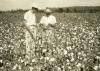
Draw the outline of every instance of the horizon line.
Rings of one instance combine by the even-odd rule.
[[[100,6],[66,6],[64,7],[47,7],[50,8],[63,8],[76,7],[100,7]],[[8,10],[4,9],[6,10],[0,9],[0,11],[5,11],[18,10],[29,10],[29,7],[28,9],[22,8],[18,8],[14,9],[8,9],[10,10],[6,9]],[[42,8],[41,10],[43,10]],[[45,8],[44,7],[44,9],[45,9]]]

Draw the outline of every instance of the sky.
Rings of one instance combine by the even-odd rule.
[[[32,4],[36,4],[37,5],[41,8],[50,7],[64,7],[77,6],[100,6],[100,0],[0,0],[0,10],[4,10],[17,9],[30,9],[32,5]]]

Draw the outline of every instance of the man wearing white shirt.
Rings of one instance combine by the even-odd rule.
[[[56,19],[55,16],[52,15],[52,11],[51,10],[47,8],[45,11],[45,13],[46,15],[41,18],[40,23],[42,25],[43,29],[43,31],[45,35],[42,36],[45,38],[47,37],[47,41],[50,43],[52,43],[53,37],[54,36],[53,31],[54,28],[56,23]]]
[[[53,12],[49,9],[46,9],[45,11],[46,15],[42,17],[40,23],[46,26],[53,25],[57,24],[56,23],[56,20],[55,15],[54,17],[51,13]]]
[[[24,24],[26,29],[25,33],[26,45],[26,57],[29,61],[30,59],[31,58],[34,56],[34,52],[35,48],[33,47],[35,47],[34,43],[35,45],[36,31],[36,17],[35,13],[38,11],[38,7],[35,5],[31,7],[33,8],[32,9],[25,13],[24,16],[25,23]]]

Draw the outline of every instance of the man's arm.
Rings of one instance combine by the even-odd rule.
[[[54,28],[56,24],[57,23],[53,24],[49,24],[50,27]]]
[[[39,24],[40,28],[42,28],[44,31],[46,28],[45,24],[44,26],[45,21],[45,17],[43,16],[40,21],[40,26]]]

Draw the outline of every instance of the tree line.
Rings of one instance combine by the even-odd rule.
[[[64,12],[69,13],[93,13],[100,12],[100,6],[77,6],[75,7],[70,7],[58,8],[54,8],[52,9],[56,12],[60,12],[60,13]]]
[[[64,13],[62,12],[69,13],[95,13],[100,12],[100,6],[77,6],[73,7],[69,7],[55,8],[50,8],[54,11],[52,12]],[[26,12],[27,10],[22,9],[19,9],[15,10],[10,10],[6,12],[11,12],[13,13],[20,12],[18,13],[22,12]],[[44,10],[39,10],[39,12],[44,12]],[[7,11],[0,11],[0,13],[5,12]]]

